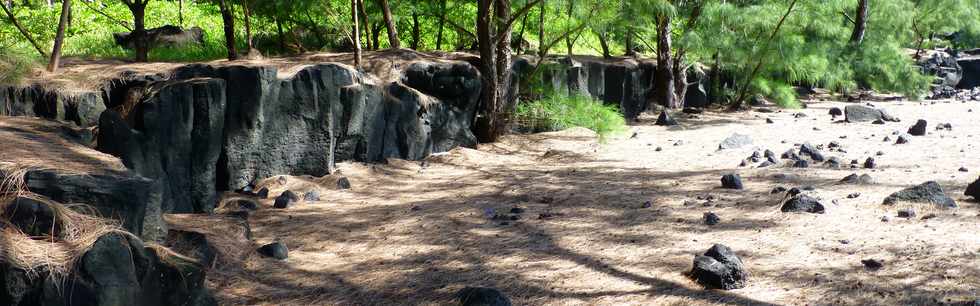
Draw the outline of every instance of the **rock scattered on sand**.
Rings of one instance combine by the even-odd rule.
[[[512,306],[511,301],[503,293],[496,289],[483,287],[465,287],[456,293],[456,297],[459,301],[459,305],[464,306]]]
[[[766,118],[766,123],[769,124],[774,124],[775,122],[770,118]]]
[[[847,197],[849,199],[853,199],[857,198],[861,196],[861,193],[850,193],[852,194],[848,194]]]
[[[957,205],[953,199],[946,195],[941,186],[936,181],[929,181],[922,184],[901,190],[890,195],[884,199],[883,204],[888,205],[892,205],[901,202],[924,203],[930,203],[935,204],[941,208],[956,208]]]
[[[347,177],[342,177],[337,180],[337,185],[338,189],[350,189],[351,187],[351,183]]]
[[[915,209],[911,208],[905,208],[897,211],[897,217],[902,218],[912,218],[916,217],[916,213]]]
[[[834,107],[829,110],[829,115],[833,116],[832,117],[832,119],[836,119],[837,116],[842,116],[844,115],[843,111],[839,108],[838,107]]]
[[[753,142],[750,136],[736,133],[735,133],[730,136],[722,141],[719,145],[719,150],[734,149],[740,148],[752,144]]]
[[[904,135],[899,135],[896,140],[895,144],[905,144],[909,142],[909,138]]]
[[[874,180],[871,176],[867,174],[863,174],[859,175],[855,173],[844,177],[840,182],[845,184],[849,184],[868,185],[874,184]]]
[[[861,260],[861,262],[864,266],[865,268],[869,270],[874,271],[881,269],[883,266],[883,262],[875,259],[864,259],[866,260]]]
[[[303,194],[303,200],[306,202],[315,202],[320,201],[320,194],[318,190],[314,189],[307,192]]]
[[[960,172],[969,172],[969,169],[965,167],[961,167],[957,170]]]
[[[281,260],[285,260],[288,256],[288,249],[284,243],[280,242],[276,242],[268,244],[262,246],[257,250],[259,254],[264,256],[273,258]]]
[[[300,199],[298,195],[289,190],[286,190],[276,198],[274,204],[274,208],[283,209],[287,208],[298,202]]]
[[[909,128],[908,133],[909,134],[915,136],[922,136],[926,135],[927,124],[926,120],[919,119],[916,124]]]
[[[258,198],[263,199],[269,198],[268,197],[269,193],[269,189],[265,187],[263,187],[255,194]]]
[[[863,164],[864,168],[868,169],[872,169],[876,168],[876,162],[874,158],[870,157],[868,157]]]
[[[977,200],[980,201],[980,178],[977,179],[977,180],[970,184],[968,186],[964,195],[972,197]]]
[[[741,178],[738,174],[726,174],[721,179],[722,187],[726,189],[731,189],[740,190],[744,188]]]
[[[710,226],[718,224],[721,220],[719,216],[716,214],[712,212],[707,212],[703,214],[703,220],[705,224]]]
[[[782,205],[781,210],[783,212],[801,212],[823,214],[825,211],[825,207],[815,198],[802,194],[798,194],[789,199]]]
[[[796,160],[793,165],[794,168],[809,168],[809,165],[810,167],[809,161],[801,159],[800,160]]]
[[[747,282],[748,274],[741,260],[729,247],[720,244],[716,244],[702,255],[695,256],[693,268],[690,274],[698,283],[709,289],[720,289],[727,290],[744,288]]]
[[[662,111],[654,125],[663,126],[673,126],[678,125],[678,122],[670,116],[669,115],[666,111]]]
[[[780,186],[773,188],[770,193],[771,194],[776,194],[785,192],[788,190],[784,187]]]

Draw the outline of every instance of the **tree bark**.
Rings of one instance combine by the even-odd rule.
[[[495,62],[495,56],[494,43],[491,19],[491,4],[494,0],[478,0],[477,22],[476,20],[478,45],[481,61],[480,67],[481,77],[481,103],[474,131],[478,139],[482,142],[494,142],[497,138],[496,125],[497,121],[495,117],[499,115],[497,112],[498,97],[497,86],[498,82]]]
[[[371,29],[371,38],[374,49],[380,49],[380,35],[381,31],[383,28],[383,24],[379,23],[378,23],[374,25],[373,29]]]
[[[364,38],[365,46],[367,50],[372,50],[378,47],[373,45],[370,39],[370,29],[372,28],[363,0],[356,0],[361,19],[359,24],[364,26],[359,26],[359,28],[363,28]]]
[[[277,15],[274,15],[274,21],[276,25],[277,31],[277,35],[280,51],[280,52],[285,53],[286,51],[286,44],[281,20],[279,19]]]
[[[411,49],[416,50],[420,49],[421,38],[420,27],[421,27],[418,14],[416,10],[412,10],[412,36]]]
[[[129,8],[133,16],[134,22],[134,29],[131,34],[135,40],[135,49],[136,51],[135,58],[137,62],[144,62],[148,61],[149,43],[147,39],[147,35],[145,23],[145,8],[149,0],[124,0],[124,2]]]
[[[862,43],[865,35],[867,23],[867,17],[869,8],[868,0],[858,0],[858,5],[856,11],[856,17],[854,21],[854,26],[852,34],[850,40],[851,43],[858,45]]]
[[[607,40],[607,36],[606,32],[596,32],[602,52],[602,56],[607,59],[612,58],[609,45]]]
[[[64,40],[65,32],[68,22],[68,17],[71,11],[71,0],[62,0],[62,8],[57,32],[54,40],[54,44],[49,62],[47,68],[48,72],[54,73],[58,69],[61,56],[61,52]]]
[[[254,50],[253,36],[251,31],[250,12],[248,4],[248,0],[242,0],[242,4],[244,21],[246,33],[246,41],[249,54]]]
[[[627,56],[631,56],[635,55],[634,48],[633,35],[633,31],[632,27],[627,27],[626,35],[625,40],[625,48],[626,50],[624,54]]]
[[[238,59],[238,54],[235,42],[234,19],[232,9],[226,0],[220,0],[219,5],[220,12],[222,16],[226,48],[227,50],[227,60],[232,61]]]
[[[566,47],[568,56],[572,56],[573,50],[574,38],[570,35],[565,38]],[[570,25],[573,16],[574,6],[575,1],[568,1],[567,21]]]
[[[663,106],[671,108],[678,108],[680,107],[675,95],[674,66],[671,54],[671,21],[669,17],[665,16],[657,16],[656,20],[657,32],[657,50],[656,54],[657,60],[657,64],[656,75],[654,79],[654,96],[657,103]]]
[[[183,16],[183,0],[178,0],[178,26],[182,28],[184,19]],[[82,0],[84,1],[86,0]]]
[[[446,4],[448,0],[441,0],[440,9],[440,19],[438,25],[437,35],[436,42],[436,50],[441,50],[443,41],[443,34],[445,22],[446,14],[447,13],[446,8]]]
[[[361,57],[360,36],[360,32],[358,20],[358,0],[351,0],[351,8],[353,27],[353,32],[351,36],[354,49],[354,57],[355,67],[360,71],[361,65]]]
[[[387,30],[390,48],[396,49],[400,47],[400,43],[395,23],[394,23],[389,4],[387,0],[379,0],[382,8],[383,12],[384,19]]]
[[[6,14],[11,22],[18,30],[31,44],[39,54],[43,57],[48,57],[47,53],[43,50],[33,37],[19,22],[9,6],[0,6]]]
[[[545,47],[546,43],[545,38],[545,21],[544,23],[546,12],[546,0],[541,0],[540,5],[538,28],[539,31],[538,36],[538,54],[539,58],[546,56],[546,52]]]

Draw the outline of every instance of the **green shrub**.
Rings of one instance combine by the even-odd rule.
[[[19,83],[31,70],[36,64],[32,57],[27,55],[15,52],[6,53],[0,54],[0,85],[9,85]]]
[[[533,131],[552,131],[565,129],[573,127],[583,127],[595,131],[603,142],[610,136],[626,131],[626,121],[616,106],[603,105],[602,102],[587,96],[577,95],[558,94],[545,97],[539,100],[523,103],[517,109],[516,118],[523,128]]]

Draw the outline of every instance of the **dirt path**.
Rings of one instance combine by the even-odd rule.
[[[599,146],[589,131],[576,130],[527,136],[513,136],[478,150],[458,149],[421,162],[392,161],[386,165],[342,164],[341,171],[353,182],[352,190],[324,192],[321,202],[300,204],[287,210],[273,210],[269,201],[250,221],[257,244],[280,240],[290,247],[290,258],[282,262],[254,256],[247,260],[245,271],[212,277],[211,283],[223,304],[312,305],[447,305],[462,286],[493,286],[508,294],[516,305],[677,305],[932,304],[976,298],[980,286],[980,227],[977,203],[962,195],[966,185],[976,179],[980,168],[980,104],[880,104],[904,121],[885,125],[832,123],[827,108],[845,104],[823,103],[802,111],[808,117],[795,119],[792,112],[773,113],[705,114],[694,120],[678,114],[682,126],[670,128],[653,126],[651,117],[631,127],[636,137],[621,137]],[[846,161],[877,155],[878,169],[828,169],[818,165],[808,169],[736,167],[756,149],[770,149],[779,154],[802,142],[825,144],[837,140],[848,153],[823,151]],[[730,291],[707,291],[683,275],[690,270],[693,256],[715,243],[726,244],[740,255],[751,273],[747,288]],[[935,219],[896,219],[896,207],[881,206],[882,199],[891,192],[929,180],[939,181],[961,208],[943,211],[918,206],[920,217],[934,212]],[[795,187],[810,185],[828,209],[825,215],[779,213],[780,196],[768,194],[774,186]],[[896,130],[904,131],[918,118],[929,120],[929,134],[899,146],[881,139]],[[734,132],[751,135],[755,144],[742,149],[717,151],[718,142]],[[837,181],[851,173],[869,173],[878,183],[870,186],[837,185]],[[746,184],[746,191],[720,190],[720,176],[739,172]],[[860,261],[869,257],[885,261],[885,268],[875,272],[863,270]],[[514,207],[524,208],[519,220],[491,220],[490,214],[506,215]],[[703,212],[717,212],[723,222],[709,227],[701,222]],[[935,131],[934,125],[951,122],[953,131]],[[789,180],[774,178],[774,174],[791,174]],[[862,195],[854,200],[845,197],[856,191]]]

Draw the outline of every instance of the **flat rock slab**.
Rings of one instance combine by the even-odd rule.
[[[883,204],[888,205],[892,205],[901,202],[924,203],[930,203],[938,205],[941,208],[956,208],[957,205],[953,199],[946,195],[941,186],[936,181],[930,181],[919,185],[907,188],[892,194],[884,199]]]

